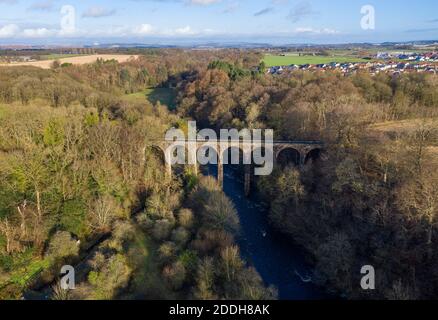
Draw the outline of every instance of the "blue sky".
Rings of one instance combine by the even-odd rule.
[[[108,42],[113,41],[151,43],[177,43],[181,41],[242,41],[279,43],[327,43],[438,40],[438,1],[434,0],[407,1],[403,0],[376,0],[372,1],[356,0],[183,0],[0,0],[0,43],[66,43],[80,40],[86,42]],[[375,9],[375,30],[365,30],[361,29],[361,8],[365,5],[372,5]],[[61,26],[61,19],[71,12],[69,8],[74,8],[75,15],[74,26],[66,31]],[[61,15],[61,7],[69,5],[65,11]]]

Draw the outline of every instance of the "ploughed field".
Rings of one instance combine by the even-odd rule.
[[[111,54],[97,54],[95,55],[87,55],[70,57],[57,59],[61,64],[67,63],[80,65],[85,64],[94,63],[97,59],[110,60],[115,60],[121,63],[129,61],[131,59],[136,59],[139,55],[133,55]],[[45,69],[50,69],[55,59],[50,59],[48,60],[39,61],[25,62],[4,64],[0,64],[0,66],[32,66],[39,67]]]

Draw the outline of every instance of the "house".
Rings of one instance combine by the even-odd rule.
[[[406,65],[405,63],[400,63],[395,67],[400,70],[401,69],[405,69]]]

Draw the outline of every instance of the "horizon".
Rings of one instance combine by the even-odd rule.
[[[81,1],[39,0],[28,2],[21,0],[0,0],[0,45],[28,45],[53,46],[98,45],[105,43],[159,45],[183,45],[210,43],[259,43],[276,46],[298,44],[329,45],[364,43],[377,44],[386,42],[399,43],[435,40],[438,32],[438,18],[435,13],[438,8],[438,4],[427,0],[425,5],[416,7],[413,14],[412,7],[400,5],[396,0],[389,0],[382,4],[375,1],[366,2],[355,0],[348,2],[337,0],[329,4],[321,0],[303,1],[279,0],[129,0],[129,5],[110,0],[97,0],[87,3]],[[371,25],[364,28],[363,20],[371,15],[373,20]]]
[[[206,48],[254,49],[261,48],[270,48],[274,49],[279,48],[301,48],[305,47],[314,48],[322,47],[333,48],[339,47],[339,48],[355,46],[370,46],[377,47],[381,46],[383,49],[385,45],[392,46],[414,45],[423,46],[433,46],[438,44],[438,40],[431,39],[423,40],[374,42],[362,42],[316,43],[290,43],[284,42],[272,43],[260,41],[251,41],[223,39],[209,39],[203,40],[181,39],[176,40],[158,39],[154,42],[126,42],[122,41],[106,42],[101,42],[97,43],[94,41],[84,42],[77,38],[76,41],[72,41],[64,43],[50,42],[41,43],[39,42],[27,42],[19,41],[7,43],[0,42],[0,48],[5,49],[12,49],[18,47],[39,49],[74,48],[94,48],[98,49],[125,48],[141,48],[145,49],[162,48]]]

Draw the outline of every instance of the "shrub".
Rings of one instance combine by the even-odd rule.
[[[178,261],[173,264],[169,266],[166,266],[163,270],[163,275],[167,282],[170,287],[175,290],[180,290],[184,284],[186,277],[186,269],[183,264],[183,263]]]
[[[181,227],[178,228],[172,232],[172,241],[173,241],[181,246],[186,244],[189,240],[190,236],[190,234],[185,228]]]
[[[86,206],[82,201],[78,200],[72,200],[64,203],[62,211],[62,215],[60,220],[61,228],[65,231],[72,233],[81,237],[85,236],[87,228],[85,221],[86,213]]]
[[[117,254],[106,260],[102,267],[98,270],[90,272],[88,279],[94,290],[92,297],[95,299],[104,299],[108,300],[114,298],[119,290],[127,286],[130,278],[131,271],[127,264],[126,258],[122,254]]]
[[[167,260],[171,258],[175,255],[176,250],[175,245],[171,242],[165,242],[167,243],[162,244],[158,250],[160,257],[161,260]]]
[[[69,232],[57,232],[53,237],[49,245],[48,256],[53,259],[60,259],[77,256],[79,252],[79,245],[77,240],[73,239]]]
[[[157,221],[156,222],[152,231],[153,237],[157,240],[164,240],[168,238],[170,234],[172,228],[172,224],[167,220],[166,219]]]
[[[181,209],[178,214],[178,221],[179,225],[187,229],[189,229],[193,226],[194,220],[193,212],[191,210],[187,209]]]
[[[148,231],[152,229],[154,225],[154,221],[145,213],[141,213],[143,214],[139,214],[136,219],[139,225],[143,230]]]
[[[226,195],[221,192],[214,192],[210,197],[205,207],[203,214],[203,220],[208,228],[216,230],[224,230],[233,234],[239,230],[239,219],[236,211],[232,202]]]
[[[135,231],[133,225],[128,222],[123,221],[119,221],[114,224],[113,235],[112,239],[110,243],[110,246],[116,250],[121,251],[123,250],[123,246],[129,241],[133,239],[135,235]]]

